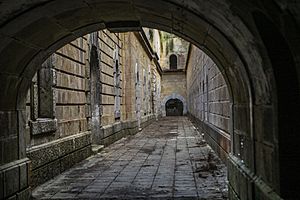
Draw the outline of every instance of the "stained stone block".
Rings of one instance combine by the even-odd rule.
[[[60,159],[61,164],[60,168],[61,166],[61,170],[62,172],[72,167],[74,164],[72,155],[67,155]]]
[[[75,138],[75,149],[78,149],[86,146],[90,144],[90,135],[83,135],[85,136]]]
[[[18,193],[17,194],[17,199],[20,200],[27,200],[31,198],[31,192],[30,188],[28,188]]]
[[[40,118],[35,121],[30,121],[31,133],[32,135],[36,135],[45,133],[54,132],[57,130],[57,119]]]
[[[6,197],[10,196],[16,192],[19,191],[19,167],[12,167],[14,168],[7,169],[4,173],[4,192]]]
[[[248,113],[249,109],[247,106],[241,105],[235,105],[234,108],[234,123],[234,128],[244,133],[245,134],[249,134],[249,122],[248,117],[249,117]]]
[[[17,160],[18,158],[18,140],[17,136],[14,137],[10,136],[12,137],[4,141],[3,142],[3,162],[6,163],[11,162],[9,161]]]
[[[51,175],[50,177],[47,170],[47,166],[43,166],[45,167],[38,168],[37,170],[33,170],[31,174],[31,180],[30,185],[33,189],[34,188],[39,185],[43,183],[51,178]]]
[[[122,128],[122,123],[118,122],[119,123],[115,123],[113,126],[113,132],[115,133],[121,131],[123,127]]]
[[[60,151],[59,152],[59,156],[63,156],[68,154],[75,150],[74,141],[72,140],[68,140],[57,144],[57,149],[58,147]]]
[[[98,132],[93,134],[91,139],[93,144],[101,144],[101,140],[102,140],[104,136],[103,135],[103,129],[99,129],[99,131]]]
[[[103,136],[106,137],[107,137],[113,134],[112,126],[105,126],[107,127],[103,127]]]
[[[266,107],[259,106],[254,106],[254,124],[255,132],[260,134],[256,134],[256,138],[259,142],[276,143],[277,143],[276,138],[276,134],[272,127],[274,126],[275,122],[274,118],[274,114],[272,110],[272,108],[266,106]]]
[[[255,154],[256,158],[255,159],[260,161],[261,162],[256,162],[256,166],[255,167],[257,171],[256,172],[267,184],[271,185],[279,181],[279,177],[277,176],[276,172],[278,172],[278,165],[274,164],[270,166],[270,163],[276,163],[276,148],[273,147],[259,142],[255,142],[255,149],[257,153]]]
[[[230,188],[231,188],[237,193],[239,193],[240,189],[239,191],[238,183],[237,180],[238,182],[238,175],[237,166],[230,160],[229,159],[228,166],[228,179],[230,184]]]
[[[88,149],[84,148],[80,150],[75,152],[74,155],[73,159],[75,160],[75,163],[77,163],[81,161],[85,158],[87,157],[87,150]],[[91,147],[86,147],[89,148]]]
[[[5,136],[13,135],[17,134],[17,112],[4,112],[0,111],[0,121],[1,121],[0,125],[1,135],[7,137]]]
[[[47,167],[48,174],[50,175],[50,178],[57,176],[61,173],[61,171],[60,166],[61,168],[60,160],[56,160],[56,161],[50,163]]]
[[[32,168],[34,169],[40,166],[58,158],[59,156],[59,150],[55,145],[47,146],[42,145],[41,147],[28,152],[28,157],[31,159],[32,163]]]
[[[251,183],[250,181],[243,173],[239,172],[238,174],[238,178],[239,177],[237,181],[238,181],[238,183],[240,190],[240,194],[239,192],[240,199],[253,199],[252,196],[252,192]]]
[[[4,197],[4,177],[2,172],[0,172],[0,199],[3,199]]]
[[[27,163],[22,163],[24,164],[20,165],[20,190],[25,189],[27,186],[28,188],[28,173],[27,175],[28,170]]]

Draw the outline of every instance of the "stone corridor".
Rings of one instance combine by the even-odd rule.
[[[221,163],[212,150],[205,142],[200,134],[187,117],[167,117],[155,122],[154,122],[135,135],[122,139],[106,148],[99,153],[85,160],[64,173],[40,186],[33,191],[33,198],[36,199],[212,199],[216,200],[221,199],[227,199],[227,177],[225,165]]]

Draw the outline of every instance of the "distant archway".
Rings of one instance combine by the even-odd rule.
[[[167,116],[166,109],[166,105],[169,100],[176,99],[182,102],[183,107],[182,108],[182,115],[186,115],[187,113],[187,103],[185,99],[185,98],[178,94],[174,93],[171,94],[171,95],[164,97],[163,101],[161,103],[162,116]]]
[[[175,54],[171,54],[169,58],[170,68],[171,69],[175,69],[176,71],[177,67],[177,62],[178,64],[177,60],[177,56]]]
[[[166,115],[167,116],[182,116],[183,114],[183,105],[182,101],[181,101],[178,99],[171,99],[167,101],[165,105]]]

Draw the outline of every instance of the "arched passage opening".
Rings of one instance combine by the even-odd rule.
[[[169,58],[170,68],[171,69],[175,69],[176,71],[177,67],[177,56],[175,54],[171,54]]]
[[[277,137],[276,120],[268,124],[255,125],[260,123],[262,115],[266,119],[270,114],[277,119],[277,114],[274,103],[278,100],[274,93],[276,92],[278,79],[274,78],[273,72],[273,64],[266,70],[263,60],[262,50],[255,46],[256,42],[255,28],[246,26],[249,19],[244,14],[261,5],[252,4],[248,6],[242,6],[234,1],[210,2],[204,1],[192,2],[162,1],[69,1],[37,1],[33,2],[29,1],[12,1],[2,5],[1,23],[0,78],[2,88],[0,92],[1,127],[2,131],[1,136],[1,177],[7,176],[6,180],[15,180],[9,176],[18,175],[18,182],[9,195],[15,194],[20,191],[28,192],[28,182],[20,177],[28,177],[29,164],[25,154],[24,137],[24,107],[27,92],[34,74],[48,56],[60,47],[80,36],[104,28],[117,31],[137,30],[142,26],[155,28],[174,33],[190,41],[205,51],[217,63],[229,86],[232,100],[231,108],[233,120],[231,127],[232,155],[229,162],[230,186],[232,195],[242,199],[252,198],[256,195],[269,196],[269,190],[274,196],[280,193],[281,184],[277,179],[267,180],[263,175],[269,171],[269,167],[257,169],[255,156],[264,151],[255,146],[255,137],[264,136],[266,129],[270,131],[270,137],[275,137],[275,141],[264,150],[269,151],[271,156],[270,165],[278,167],[278,148],[283,139]],[[254,187],[251,181],[258,180],[257,177],[261,178],[261,182],[254,182],[258,187]],[[294,49],[292,56],[299,54]],[[247,184],[238,184],[242,179]],[[277,171],[272,171],[272,177],[276,175]],[[280,92],[276,94],[284,99]],[[294,154],[300,152],[296,148]],[[290,13],[283,10],[283,14]],[[290,76],[297,77],[297,73]],[[266,192],[264,188],[271,188]],[[246,194],[241,191],[248,190]],[[5,148],[8,153],[3,153]],[[236,12],[241,16],[237,17]],[[297,109],[300,105],[295,105]]]
[[[164,97],[161,102],[162,116],[167,116],[166,110],[166,106],[168,101],[173,99],[177,99],[181,102],[182,102],[183,106],[182,104],[182,115],[187,115],[188,111],[187,110],[187,103],[184,97],[176,93],[171,93],[173,94]]]
[[[183,102],[178,99],[171,99],[167,101],[165,105],[166,112],[166,116],[182,116],[183,114]]]

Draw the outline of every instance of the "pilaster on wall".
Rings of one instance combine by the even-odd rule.
[[[91,117],[89,120],[89,125],[91,130],[92,136],[92,143],[94,143],[99,140],[101,139],[99,135],[100,130],[101,126],[101,111],[102,113],[101,105],[102,95],[100,94],[101,92],[102,87],[101,80],[101,63],[100,61],[101,55],[98,38],[98,32],[94,32],[96,33],[91,33],[89,36],[89,41],[88,45],[89,45],[88,51],[87,62],[89,64],[90,74],[89,94],[90,100],[90,106],[89,113]]]

